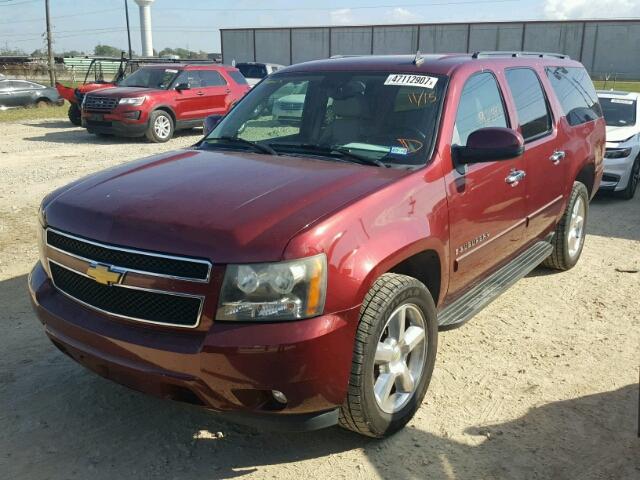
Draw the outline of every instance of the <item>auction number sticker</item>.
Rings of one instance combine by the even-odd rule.
[[[424,75],[402,74],[390,74],[383,85],[404,86],[411,86],[432,89],[434,88],[438,80],[437,78]]]

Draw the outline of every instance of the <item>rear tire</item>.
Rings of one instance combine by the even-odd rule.
[[[552,253],[548,258],[543,261],[542,265],[548,268],[564,271],[573,268],[580,258],[584,245],[589,204],[589,197],[587,189],[585,185],[579,182],[574,182],[567,206],[564,213],[556,227],[555,234],[551,243],[553,247]]]
[[[149,115],[149,125],[145,134],[147,139],[155,143],[164,143],[171,139],[174,133],[174,123],[172,117],[165,110],[156,110]]]
[[[38,101],[37,99],[35,106],[38,108],[44,108],[50,106],[50,102],[48,100],[44,99],[39,99]]]
[[[627,186],[624,190],[617,192],[617,195],[621,198],[626,200],[630,200],[634,198],[637,187],[640,182],[640,155],[635,161],[632,167],[630,176],[628,181]]]
[[[68,117],[71,123],[76,126],[80,126],[81,124],[81,113],[79,105],[77,103],[73,103],[69,105],[68,113]]]
[[[436,310],[431,294],[422,283],[411,277],[395,274],[383,274],[374,284],[366,296],[362,306],[356,337],[347,397],[340,410],[339,426],[366,436],[380,438],[391,435],[405,426],[411,419],[421,404],[430,381],[435,363],[438,331]]]

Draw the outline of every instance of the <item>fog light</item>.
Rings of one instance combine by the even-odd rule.
[[[124,118],[131,119],[135,119],[135,120],[139,119],[140,115],[140,111],[127,111],[122,114]]]
[[[272,390],[272,393],[271,391],[273,397],[278,403],[285,404],[289,401],[283,392],[276,390]]]

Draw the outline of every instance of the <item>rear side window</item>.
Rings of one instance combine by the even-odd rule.
[[[551,67],[546,69],[547,75],[566,116],[568,123],[573,126],[582,124],[596,119],[602,116],[602,112],[593,83],[585,69],[576,67]]]
[[[233,70],[231,71],[227,71],[227,72],[231,78],[235,81],[235,83],[242,85],[246,85],[247,83],[246,79],[239,71]]]
[[[537,75],[533,70],[526,68],[519,68],[515,69],[507,69],[506,74],[507,82],[511,91],[516,107],[521,131],[525,141],[530,141],[545,135],[551,131],[551,117],[540,81]]]
[[[217,71],[207,70],[200,70],[199,73],[202,82],[201,86],[204,87],[222,86],[226,85],[226,81],[224,79]]]
[[[508,126],[501,94],[496,80],[493,74],[484,72],[474,75],[468,79],[462,92],[456,118],[452,143],[465,147],[469,135],[479,129],[489,127],[504,127]]]

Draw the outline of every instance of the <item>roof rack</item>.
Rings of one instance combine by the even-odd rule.
[[[517,51],[477,51],[472,54],[472,58],[476,59],[478,58],[501,57],[511,57],[515,58],[520,57],[531,57],[548,58],[571,59],[568,55],[556,53],[546,52],[539,52]]]

